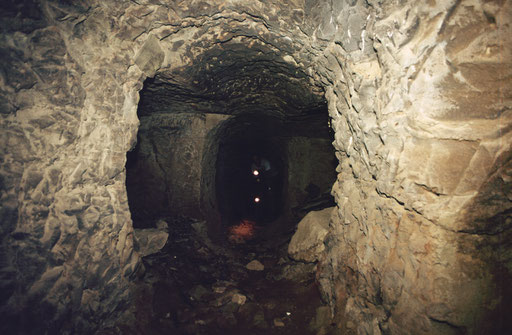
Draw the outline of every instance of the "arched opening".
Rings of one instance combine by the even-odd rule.
[[[281,119],[265,115],[252,114],[254,115],[242,115],[233,119],[225,130],[225,135],[219,144],[216,166],[217,173],[216,184],[216,195],[221,217],[231,224],[243,220],[255,221],[263,224],[267,224],[277,220],[283,214],[284,194],[284,184],[287,179],[287,167],[285,145],[285,139],[282,135],[283,124]]]
[[[224,238],[231,225],[247,220],[269,228],[262,231],[275,236],[276,231],[290,234],[297,222],[310,210],[334,205],[330,190],[335,179],[337,162],[332,144],[333,136],[323,93],[297,65],[284,61],[282,57],[264,45],[250,49],[239,43],[229,43],[222,47],[213,47],[197,57],[193,65],[160,73],[144,82],[137,114],[140,120],[137,145],[127,156],[127,189],[129,203],[135,228],[151,227],[161,217],[187,217],[207,222],[209,236]],[[254,177],[252,170],[256,157],[268,164],[270,171]]]
[[[309,116],[295,117],[280,117],[262,113],[253,113],[243,114],[226,121],[221,127],[215,166],[216,171],[215,194],[223,233],[232,231],[233,226],[244,224],[254,225],[259,233],[244,237],[248,238],[260,237],[266,241],[285,236],[289,238],[295,229],[297,222],[312,210],[317,210],[334,205],[330,190],[335,179],[336,161],[332,144],[332,134],[328,126],[327,110],[323,107],[310,112]],[[230,238],[238,238],[229,234]]]
[[[308,212],[335,205],[330,192],[336,177],[336,160],[326,103],[321,90],[298,68],[274,54],[250,51],[236,44],[228,48],[210,50],[191,67],[158,74],[144,83],[138,110],[140,122],[137,146],[127,155],[127,192],[135,228],[156,228],[164,220],[169,227],[169,240],[156,262],[149,256],[144,258],[146,269],[156,276],[161,283],[153,286],[160,309],[176,311],[173,322],[179,330],[199,326],[180,314],[186,311],[193,314],[206,309],[220,321],[211,321],[216,332],[237,333],[243,329],[256,329],[253,313],[261,316],[263,325],[275,319],[290,323],[289,331],[298,331],[307,326],[308,319],[322,304],[317,286],[314,281],[314,264],[305,264],[286,257],[287,246],[299,222]],[[238,321],[225,320],[226,308],[211,310],[212,299],[220,299],[218,295],[204,293],[204,287],[219,285],[220,281],[230,299],[252,299],[248,311],[241,303],[231,304],[229,315]],[[184,292],[193,297],[192,307],[167,292]],[[161,274],[168,272],[166,265],[177,270],[170,278]],[[263,305],[274,304],[275,308],[262,314]],[[255,274],[265,268],[267,275]],[[309,300],[307,308],[297,309]]]

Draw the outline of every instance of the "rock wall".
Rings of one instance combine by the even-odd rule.
[[[127,164],[127,178],[126,182],[130,207],[135,226],[149,227],[154,225],[154,220],[166,216],[185,216],[198,219],[204,219],[200,204],[201,188],[201,176],[210,171],[203,171],[202,161],[205,154],[205,141],[208,134],[217,124],[210,121],[216,116],[192,113],[182,113],[178,114],[154,114],[150,116],[141,117],[137,143]]]
[[[335,321],[344,333],[466,333],[499,332],[505,325],[510,290],[504,284],[510,277],[510,167],[511,143],[510,30],[511,4],[505,1],[357,1],[230,2],[216,1],[164,2],[143,0],[135,2],[98,1],[2,3],[0,46],[1,208],[1,314],[2,333],[29,333],[45,328],[48,332],[88,333],[113,321],[130,299],[129,278],[135,274],[140,258],[133,250],[133,233],[125,186],[126,153],[134,144],[138,123],[136,109],[144,78],[173,73],[206,80],[195,83],[205,92],[218,86],[219,71],[214,77],[201,76],[205,69],[219,69],[223,59],[199,58],[210,50],[224,56],[248,50],[276,64],[289,84],[266,86],[268,95],[258,101],[252,76],[241,76],[223,84],[230,89],[215,97],[232,97],[233,105],[266,103],[288,113],[287,105],[274,93],[292,91],[300,97],[295,78],[310,78],[309,91],[324,88],[335,133],[339,177],[333,189],[338,208],[332,220],[319,278],[325,299],[331,304]],[[196,62],[203,62],[199,74],[185,70]]]
[[[291,137],[287,143],[288,179],[288,185],[289,205],[296,215],[305,207],[311,206],[315,199],[318,201],[322,194],[329,194],[332,185],[336,179],[335,164],[335,158],[331,142],[329,138],[323,138]]]
[[[140,72],[129,65],[121,46],[108,28],[112,22],[100,7],[93,9],[83,4],[74,6],[44,2],[1,3],[8,8],[1,10],[1,88],[2,92],[1,137],[1,253],[2,315],[1,332],[6,334],[47,333],[86,333],[112,318],[129,302],[128,282],[138,267],[139,257],[133,250],[132,227],[126,196],[124,167],[127,151],[135,140],[138,122],[136,115],[137,91],[143,86]]]
[[[326,95],[336,134],[335,146],[339,151],[341,173],[333,189],[339,209],[331,224],[327,255],[320,276],[326,298],[333,302],[336,320],[347,333],[402,334],[502,333],[509,325],[508,318],[510,291],[504,284],[512,266],[509,249],[510,229],[510,149],[511,99],[509,42],[511,6],[504,2],[437,1],[421,3],[414,2],[382,4],[370,1],[370,7],[349,18],[356,21],[349,31],[358,43],[344,35],[335,35],[325,54],[325,67],[331,70],[325,78],[334,84],[326,88]]]

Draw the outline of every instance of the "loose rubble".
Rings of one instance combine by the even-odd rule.
[[[103,330],[101,334],[119,334],[129,332],[140,334],[167,333],[171,331],[180,334],[315,334],[319,331],[332,330],[325,313],[317,312],[328,310],[322,303],[315,279],[315,265],[296,262],[287,256],[287,243],[275,246],[263,241],[233,241],[223,245],[218,245],[209,240],[204,233],[204,223],[182,219],[173,221],[168,220],[171,233],[167,244],[162,250],[142,258],[147,272],[134,286],[138,299],[129,312],[117,326]]]
[[[264,269],[264,265],[259,262],[260,261],[254,260],[252,261],[246,265],[246,267],[248,270],[257,271],[263,271]]]

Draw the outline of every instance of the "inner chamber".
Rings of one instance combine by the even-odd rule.
[[[282,56],[271,51],[264,46],[248,48],[242,44],[233,43],[222,47],[213,47],[198,57],[192,66],[161,72],[145,81],[138,109],[140,124],[136,146],[128,153],[126,181],[130,208],[135,228],[152,227],[160,217],[186,217],[206,221],[210,236],[225,237],[229,227],[248,221],[263,227],[263,235],[274,236],[278,233],[287,233],[308,211],[334,205],[330,190],[336,177],[336,164],[326,103],[322,92],[300,68],[283,60]],[[263,163],[269,170],[258,168]]]

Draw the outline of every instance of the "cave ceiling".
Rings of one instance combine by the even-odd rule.
[[[154,77],[147,80],[141,94],[141,100],[139,106],[139,115],[144,116],[153,113],[209,113],[235,115],[248,112],[263,112],[277,116],[291,117],[325,112],[326,106],[322,89],[314,85],[306,73],[298,65],[285,61],[285,56],[263,45],[256,47],[252,44],[238,42],[234,43],[227,42],[213,46],[194,58],[188,65],[160,70]]]

